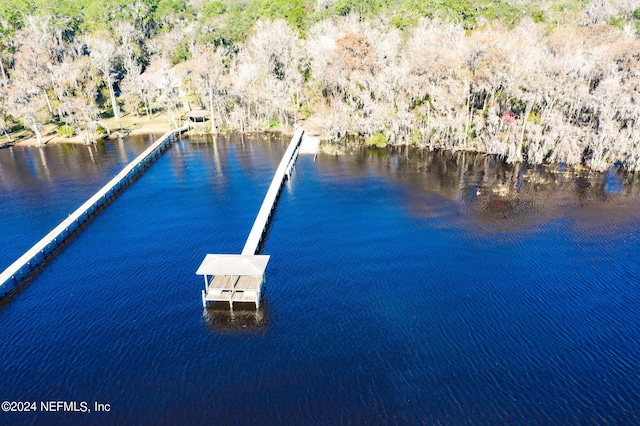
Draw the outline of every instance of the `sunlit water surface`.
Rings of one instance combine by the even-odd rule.
[[[604,174],[576,174],[559,167],[547,169],[504,165],[492,158],[465,154],[359,150],[338,156],[300,157],[291,180],[285,186],[262,253],[270,254],[264,303],[259,311],[202,310],[200,295],[202,281],[194,274],[205,253],[239,253],[288,140],[276,136],[247,139],[229,136],[179,141],[84,229],[31,281],[0,304],[0,399],[11,401],[81,401],[111,404],[109,413],[0,413],[0,423],[175,424],[636,424],[640,422],[640,290],[637,278],[640,274],[640,185],[636,178],[614,171]],[[4,268],[63,219],[149,144],[150,137],[98,145],[0,149],[0,266]]]

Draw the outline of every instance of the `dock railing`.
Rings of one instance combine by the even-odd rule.
[[[64,242],[89,219],[113,198],[122,188],[130,183],[175,140],[175,135],[180,134],[188,130],[188,125],[165,133],[112,179],[90,198],[0,274],[0,299],[12,290],[35,269],[46,261],[55,251]]]

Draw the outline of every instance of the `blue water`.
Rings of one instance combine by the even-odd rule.
[[[17,258],[70,214],[155,140],[153,136],[138,136],[126,141],[112,141],[93,146],[74,144],[57,145],[38,148],[14,147],[0,150],[0,221],[2,228],[0,235],[0,269],[4,270]]]
[[[287,141],[274,136],[248,140],[232,135],[213,142],[200,138],[178,142],[112,203],[45,268],[0,308],[0,399],[12,401],[80,401],[110,403],[109,413],[0,413],[0,423],[271,424],[634,424],[640,423],[640,321],[638,317],[640,225],[638,181],[617,171],[589,175],[505,165],[491,158],[467,154],[361,151],[339,156],[300,157],[291,181],[286,184],[262,253],[270,254],[264,306],[258,311],[203,311],[200,298],[202,283],[195,271],[206,253],[240,253]],[[76,173],[81,164],[63,163],[55,176],[42,175],[41,165],[7,171],[7,150],[0,150],[0,163],[13,184],[1,190],[3,224],[18,217],[22,224],[6,226],[1,241],[36,241],[54,225],[61,212],[71,211],[109,178],[118,162]],[[46,202],[37,187],[54,188],[57,196]],[[13,251],[2,247],[2,263]],[[62,148],[46,147],[52,157]]]

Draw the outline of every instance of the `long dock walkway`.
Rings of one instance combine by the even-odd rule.
[[[132,182],[148,166],[171,145],[176,136],[188,130],[188,126],[184,126],[175,130],[168,131],[142,153],[97,192],[44,237],[0,274],[0,299],[12,290],[35,269],[46,261],[55,251],[61,245],[76,231],[105,205],[116,196],[121,189]]]
[[[276,171],[271,183],[246,242],[241,254],[244,255],[253,255],[257,253],[267,228],[268,223],[275,208],[276,202],[280,193],[285,177],[289,177],[298,155],[300,145],[304,131],[300,126],[296,131]]]
[[[256,309],[259,308],[265,277],[265,271],[270,255],[257,255],[271,217],[274,210],[285,179],[289,177],[300,150],[300,145],[303,138],[304,131],[300,126],[296,131],[276,171],[242,251],[241,255],[225,254],[207,254],[195,274],[204,276],[204,284],[205,288],[202,292],[202,302],[205,309],[209,303],[222,302],[228,302],[232,310],[234,302],[246,302],[255,303]]]

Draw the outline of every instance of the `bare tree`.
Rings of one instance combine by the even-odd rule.
[[[180,83],[170,72],[168,64],[164,63],[161,69],[161,74],[162,78],[159,82],[160,95],[157,100],[162,104],[165,110],[168,113],[170,122],[175,128],[179,127],[177,122],[176,115],[178,107],[179,97],[179,91]]]
[[[113,115],[119,125],[120,129],[122,129],[121,115],[119,106],[116,99],[114,87],[117,75],[115,71],[115,62],[118,54],[115,43],[108,33],[96,33],[88,37],[87,41],[90,51],[90,56],[95,66],[100,72],[109,91],[110,99]]]
[[[38,88],[31,85],[26,81],[22,81],[13,79],[10,89],[8,100],[10,106],[9,113],[15,116],[22,118],[25,126],[33,132],[36,137],[38,145],[43,145],[43,141],[41,132],[42,122],[39,117],[39,113],[43,106],[39,95],[40,91]]]
[[[0,85],[4,85],[8,83],[8,74],[6,70],[7,64],[12,63],[12,50],[14,42],[12,37],[14,30],[6,21],[0,19]]]
[[[9,109],[10,111],[9,102],[9,98],[8,89],[7,84],[0,86],[0,128],[2,129],[2,133],[4,134],[8,141],[12,141],[10,134],[10,126]]]
[[[207,44],[199,44],[194,47],[194,59],[187,63],[186,71],[184,76],[184,80],[189,82],[193,89],[200,97],[202,104],[207,106],[209,113],[211,133],[215,133],[217,129],[216,111],[220,112],[220,98],[224,97],[224,93],[228,90],[225,75],[223,61],[223,57],[213,45]]]
[[[237,93],[249,98],[248,109],[255,116],[257,127],[268,122],[270,116],[276,116],[282,129],[288,121],[288,111],[292,104],[300,102],[299,96],[302,92],[302,79],[298,69],[301,57],[298,45],[298,35],[282,20],[260,20],[255,25],[249,38],[239,53],[238,58],[238,76],[236,80],[235,89]]]
[[[145,91],[146,87],[142,77],[143,69],[143,33],[129,22],[123,21],[116,23],[115,29],[119,39],[120,55],[125,73],[126,73],[120,85],[125,102],[129,109],[137,115],[141,105],[144,108],[147,118],[150,119],[151,109],[149,96],[146,95]],[[133,7],[134,11],[144,7],[138,2]]]

